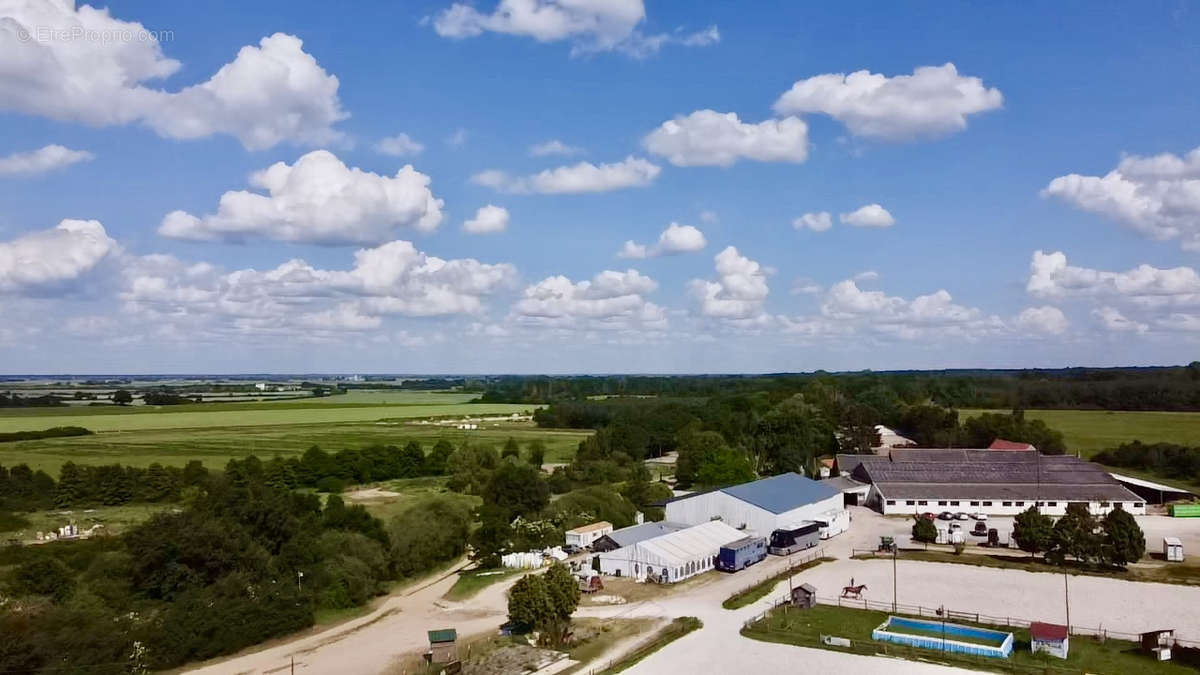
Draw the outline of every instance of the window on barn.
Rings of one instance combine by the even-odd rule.
[[[1012,506],[1012,502],[1010,501],[1004,501],[1003,503],[1002,501],[1002,506],[1006,507],[1010,507]]]
[[[944,500],[939,500],[938,503],[939,506],[946,506],[947,504],[948,503]]]
[[[927,500],[918,500],[918,505],[923,505],[921,506],[927,505]]]
[[[1134,503],[1134,508],[1144,508],[1145,504],[1141,502],[1138,502]]]
[[[979,506],[981,502],[977,501],[971,501],[970,504],[972,506]]]
[[[950,503],[951,506],[958,506],[960,505],[960,501],[956,500],[952,500]]]
[[[992,506],[994,502],[990,501],[983,501],[983,506]]]
[[[1018,501],[1014,504],[1019,507],[1026,505],[1025,504],[1025,502],[1023,501]]]
[[[906,505],[911,506],[915,504],[914,500],[906,500]]]
[[[896,500],[887,500],[887,505],[892,506],[896,505]]]
[[[1051,507],[1055,507],[1057,506],[1057,502],[1055,501],[1049,501],[1051,502],[1047,502],[1047,505]]]

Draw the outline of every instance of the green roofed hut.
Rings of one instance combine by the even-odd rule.
[[[427,632],[430,647],[426,655],[427,661],[431,663],[443,664],[457,661],[457,631],[453,628],[431,630]]]

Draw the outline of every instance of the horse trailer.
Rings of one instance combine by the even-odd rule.
[[[716,567],[722,571],[736,572],[765,559],[767,552],[767,540],[762,537],[746,537],[720,547]]]
[[[812,548],[818,545],[820,538],[821,523],[809,521],[793,529],[777,529],[771,534],[769,550],[771,554],[784,556],[799,551]]]

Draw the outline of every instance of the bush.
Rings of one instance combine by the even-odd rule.
[[[931,521],[921,516],[917,516],[912,529],[912,538],[916,541],[926,543],[932,543],[936,541],[938,532],[935,524]]]
[[[406,510],[392,519],[388,529],[391,540],[391,553],[397,572],[403,576],[411,576],[431,569],[440,563],[452,560],[463,554],[472,521],[470,510],[460,501],[439,496]]]
[[[339,494],[345,490],[345,481],[339,478],[332,476],[327,476],[317,481],[316,486],[317,491],[332,494]]]

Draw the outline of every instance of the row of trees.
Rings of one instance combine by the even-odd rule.
[[[1071,559],[1083,565],[1116,567],[1123,568],[1131,562],[1135,562],[1145,554],[1145,537],[1134,517],[1118,506],[1098,520],[1083,503],[1072,503],[1067,507],[1066,514],[1056,522],[1033,507],[1019,514],[1014,521],[1013,538],[1020,549],[1035,554],[1043,554],[1046,561],[1061,566]]]
[[[1094,461],[1110,466],[1136,469],[1153,473],[1165,478],[1186,481],[1194,481],[1200,478],[1200,448],[1168,443],[1145,444],[1139,441],[1134,441],[1101,452],[1093,457]]]
[[[1063,516],[1056,521],[1033,506],[1017,515],[1014,520],[1013,539],[1020,549],[1035,555],[1042,554],[1046,562],[1062,566],[1072,559],[1080,565],[1123,568],[1130,563],[1139,560],[1145,553],[1145,537],[1133,516],[1118,507],[1099,519],[1091,514],[1086,504],[1071,503]],[[915,541],[933,544],[938,534],[936,526],[931,520],[917,515],[912,528],[912,536]]]
[[[461,502],[442,495],[422,502],[385,523],[332,494],[323,502],[318,495],[290,491],[267,484],[254,467],[265,465],[255,458],[230,463],[225,472],[209,472],[182,508],[161,513],[120,537],[102,537],[69,544],[0,548],[0,591],[7,600],[0,607],[0,672],[59,672],[122,673],[175,667],[188,661],[214,657],[311,625],[315,609],[355,606],[384,591],[389,580],[420,573],[462,554],[472,518]]]

